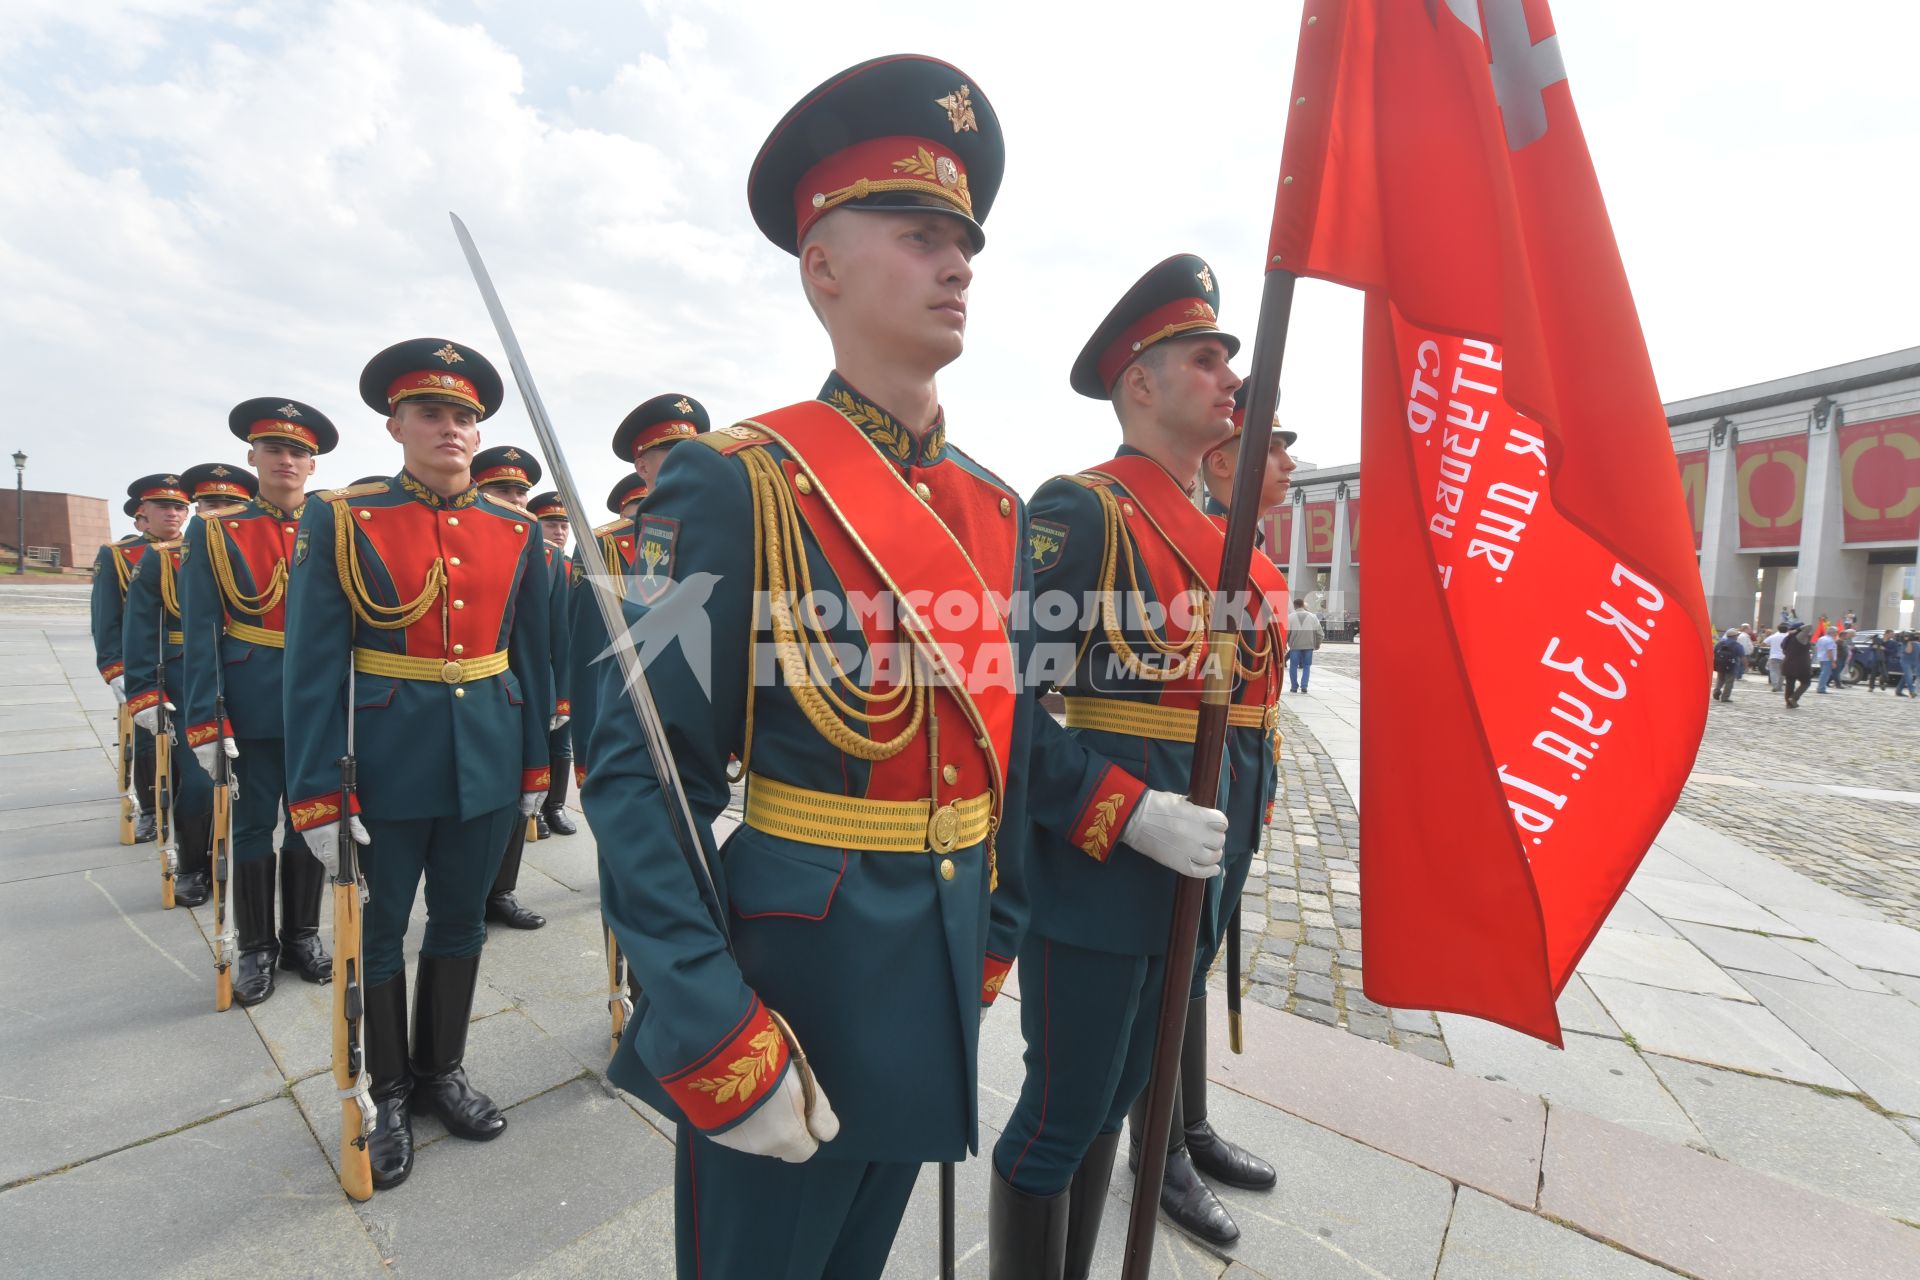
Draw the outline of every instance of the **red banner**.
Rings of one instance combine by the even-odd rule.
[[[1305,503],[1303,517],[1306,529],[1305,563],[1313,568],[1331,566],[1335,525],[1335,503],[1331,501]]]
[[[1284,567],[1290,564],[1293,525],[1297,508],[1293,503],[1285,503],[1269,517],[1273,528],[1269,549],[1275,561]]]
[[[1361,572],[1365,599],[1391,602],[1401,626],[1372,630],[1363,651],[1361,881],[1367,995],[1383,1004],[1468,1012],[1559,1043],[1555,1000],[1670,811],[1691,765],[1704,721],[1708,625],[1684,498],[1663,410],[1543,0],[1308,0],[1268,264],[1367,290],[1361,468],[1376,543]]]
[[[1737,443],[1734,450],[1739,511],[1739,545],[1741,549],[1797,548],[1801,537],[1808,452],[1807,438],[1803,433],[1769,440]]]
[[[1707,475],[1707,450],[1701,449],[1677,455],[1682,487],[1693,530],[1694,546],[1697,551],[1702,544]]]
[[[1920,535],[1920,414],[1842,426],[1838,433],[1845,541],[1849,543],[1914,542]]]
[[[1348,533],[1349,541],[1349,558],[1353,563],[1358,564],[1360,555],[1360,503],[1358,497],[1350,497],[1347,504]]]

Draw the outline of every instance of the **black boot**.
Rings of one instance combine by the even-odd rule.
[[[508,1122],[491,1100],[470,1086],[462,1066],[480,956],[458,958],[422,957],[419,962],[414,1024],[413,1072],[415,1105],[424,1113],[438,1115],[453,1136],[476,1141],[491,1140],[503,1132]]]
[[[533,838],[537,840],[549,839],[552,834],[544,812],[537,811],[532,817],[535,830]]]
[[[157,825],[154,813],[149,810],[144,810],[139,813],[136,824],[134,843],[138,844],[154,842],[157,838]]]
[[[1066,1280],[1087,1280],[1106,1207],[1107,1194],[1120,1135],[1116,1132],[1096,1135],[1066,1191],[1068,1199],[1066,1243],[1063,1269]]]
[[[541,833],[543,837],[549,833],[556,835],[569,836],[578,833],[578,827],[564,807],[572,772],[572,758],[564,756],[556,756],[553,761],[551,787],[541,813],[546,829]]]
[[[197,907],[207,902],[211,891],[210,860],[211,812],[205,814],[177,817],[178,831],[178,870],[175,883],[175,901],[178,906]]]
[[[1186,1145],[1196,1169],[1206,1176],[1230,1186],[1252,1190],[1266,1190],[1276,1186],[1277,1176],[1273,1166],[1218,1135],[1208,1121],[1207,1092],[1207,998],[1204,994],[1190,1002],[1182,1055],[1180,1086],[1184,1111]]]
[[[1217,1246],[1230,1245],[1240,1234],[1227,1209],[1200,1176],[1185,1143],[1184,1108],[1177,1086],[1169,1133],[1170,1138],[1159,1199],[1162,1212],[1173,1223],[1195,1237]],[[1144,1090],[1129,1112],[1130,1166],[1137,1174],[1140,1167],[1146,1098]]]
[[[319,909],[326,878],[323,864],[305,848],[282,849],[279,855],[281,896],[280,967],[298,973],[307,982],[321,984],[332,980],[332,961],[319,936]]]
[[[373,1184],[381,1190],[404,1183],[414,1164],[414,1148],[410,1109],[413,1078],[408,1064],[406,979],[404,972],[365,990],[363,1036],[372,1097],[377,1107],[376,1125],[368,1145]]]
[[[1070,1187],[1050,1197],[1029,1195],[1009,1185],[995,1167],[991,1178],[989,1212],[989,1280],[1062,1280],[1064,1273]]]
[[[501,864],[485,906],[485,919],[505,924],[513,928],[527,930],[542,928],[547,922],[544,917],[520,904],[514,894],[523,855],[526,835],[525,819],[516,819]]]
[[[233,996],[243,1006],[257,1005],[272,995],[274,988],[274,966],[280,952],[274,933],[274,865],[272,859],[264,858],[245,862],[234,861],[229,882],[231,899],[227,909],[235,914],[238,951],[233,980]]]

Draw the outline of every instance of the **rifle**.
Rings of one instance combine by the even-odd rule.
[[[365,892],[359,876],[357,847],[350,826],[357,781],[357,766],[354,751],[355,719],[355,674],[348,664],[346,753],[338,761],[341,775],[338,862],[333,888],[334,974],[332,1008],[332,1075],[342,1107],[338,1180],[346,1194],[355,1201],[366,1201],[373,1193],[368,1142],[377,1122],[377,1110],[371,1098],[363,1037],[364,998],[361,915]]]
[[[1250,387],[1209,631],[1208,654],[1228,656],[1209,663],[1199,706],[1188,797],[1192,803],[1211,807],[1217,802],[1238,638],[1230,609],[1248,588],[1260,489],[1278,398],[1278,386],[1296,277],[1273,262],[1266,273],[1248,379]],[[1129,1220],[1122,1272],[1123,1280],[1145,1280],[1150,1273],[1160,1188],[1163,1180],[1204,888],[1203,880],[1181,876],[1176,886],[1141,1142],[1142,1153]]]
[[[227,1011],[232,1005],[231,962],[237,948],[229,892],[232,860],[231,837],[231,804],[234,786],[231,763],[232,741],[225,734],[226,717],[223,691],[219,685],[219,635],[216,629],[213,654],[216,676],[215,714],[216,722],[216,741],[211,842],[213,868],[212,897],[214,923],[213,946],[216,975],[216,1011]],[[211,537],[223,536],[215,524],[208,531]]]
[[[165,648],[167,629],[162,603],[156,642],[157,656],[156,673],[157,689],[155,747],[156,756],[155,801],[157,828],[157,845],[161,868],[163,909],[172,910],[175,905],[175,878],[178,866],[178,855],[173,818],[172,754],[171,731],[167,702]]]
[[[126,701],[122,700],[117,714],[119,776],[121,795],[121,804],[119,828],[119,843],[124,846],[135,843],[135,820],[137,812],[137,773],[134,729],[132,714]]]
[[[608,970],[609,995],[608,1000],[611,1018],[611,1037],[610,1054],[616,1053],[626,1024],[633,1014],[633,1006],[629,988],[629,972],[627,962],[610,927],[605,927],[603,922]]]

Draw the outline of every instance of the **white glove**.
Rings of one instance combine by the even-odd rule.
[[[311,852],[321,863],[329,880],[337,878],[339,870],[339,823],[330,822],[321,826],[309,829],[300,833]],[[370,842],[370,838],[359,818],[353,815],[349,821],[352,837],[356,844],[364,846]]]
[[[546,790],[523,792],[519,800],[519,812],[521,816],[526,817],[532,816],[542,805],[548,793]]]
[[[151,734],[158,733],[158,711],[157,706],[150,706],[139,711],[135,712],[133,718],[135,725]]]
[[[570,722],[570,716],[565,714],[556,714],[550,718],[549,727],[549,732],[557,731],[561,727]]]
[[[790,1064],[775,1095],[732,1129],[709,1135],[715,1143],[736,1151],[775,1158],[790,1163],[803,1163],[816,1153],[820,1144],[836,1138],[840,1127],[823,1091],[816,1086],[815,1105],[811,1116],[804,1111],[804,1094],[797,1065]]]
[[[118,704],[124,704],[127,700],[124,687],[125,681],[124,674],[113,677],[108,683]]]
[[[1221,811],[1192,804],[1185,796],[1166,791],[1147,790],[1121,834],[1121,842],[1181,875],[1204,879],[1220,875],[1228,821]]]
[[[215,776],[215,758],[216,742],[209,742],[193,748],[193,754],[202,769],[210,779]],[[230,760],[236,760],[239,754],[234,739],[230,737],[224,737],[218,740],[218,745],[224,748],[226,757]]]

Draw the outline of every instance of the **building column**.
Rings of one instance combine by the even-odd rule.
[[[1344,480],[1336,486],[1334,498],[1334,525],[1329,573],[1329,586],[1325,606],[1325,611],[1333,625],[1343,636],[1352,621],[1350,615],[1356,604],[1354,590],[1354,566],[1351,560],[1348,522],[1349,486]]]
[[[1738,551],[1739,533],[1738,483],[1734,452],[1738,432],[1724,416],[1713,424],[1708,454],[1700,566],[1709,619],[1716,631],[1751,621],[1753,585],[1752,569],[1744,567]]]
[[[1306,565],[1307,535],[1304,512],[1306,496],[1304,488],[1296,488],[1290,497],[1294,508],[1286,562],[1289,587],[1296,599],[1304,599],[1310,594],[1311,586]]]
[[[1843,552],[1844,531],[1838,430],[1843,413],[1831,399],[1824,397],[1812,409],[1809,419],[1808,457],[1799,563],[1799,615],[1811,622],[1824,615],[1836,621],[1849,610],[1865,613],[1868,594],[1866,554]]]

